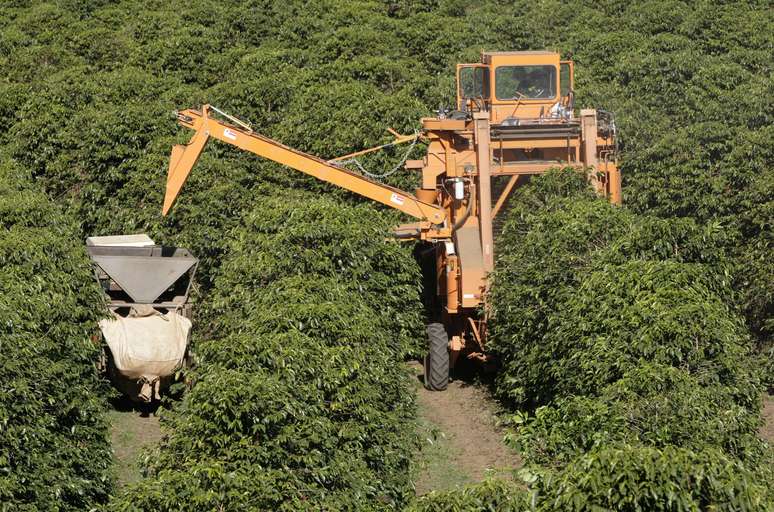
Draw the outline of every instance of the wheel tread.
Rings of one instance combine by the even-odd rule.
[[[442,391],[447,388],[449,379],[449,363],[448,336],[445,328],[442,323],[433,322],[427,325],[427,332],[429,344],[428,350],[428,354],[425,359],[425,387],[430,390],[435,391]]]

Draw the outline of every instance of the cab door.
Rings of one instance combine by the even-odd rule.
[[[487,65],[481,64],[457,64],[457,109],[474,111],[483,110],[488,110],[491,89],[490,82],[490,69]]]

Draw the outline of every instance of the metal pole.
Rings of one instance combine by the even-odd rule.
[[[595,191],[601,196],[605,195],[604,185],[597,175],[598,169],[597,146],[597,123],[596,110],[592,109],[582,109],[580,113],[581,117],[583,146],[584,148],[584,158],[583,163],[590,168],[588,176]]]
[[[493,237],[491,205],[491,162],[489,112],[477,112],[473,114],[474,122],[474,133],[477,153],[479,204],[479,219],[481,240],[483,256],[483,268],[485,273],[491,272],[494,268]]]

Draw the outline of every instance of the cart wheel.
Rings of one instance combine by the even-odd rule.
[[[431,323],[427,325],[427,331],[429,343],[428,352],[425,358],[424,367],[425,386],[428,390],[435,391],[442,391],[447,389],[449,378],[449,365],[450,359],[448,345],[448,336],[443,323]]]

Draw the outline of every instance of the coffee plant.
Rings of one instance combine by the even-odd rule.
[[[774,205],[770,5],[763,1],[588,2],[343,0],[271,2],[16,0],[0,9],[0,130],[2,218],[5,239],[0,310],[4,319],[0,506],[33,510],[84,509],[103,503],[112,491],[100,389],[92,365],[98,349],[87,341],[100,308],[80,241],[87,235],[146,232],[160,242],[189,247],[199,258],[195,346],[201,362],[191,376],[193,386],[165,419],[166,440],[147,464],[147,478],[114,498],[115,509],[195,510],[396,508],[409,502],[413,396],[395,361],[421,352],[417,273],[406,247],[383,243],[386,228],[400,218],[333,188],[213,141],[204,153],[171,216],[159,217],[170,145],[191,135],[176,128],[172,111],[210,102],[248,121],[260,132],[325,159],[388,141],[386,126],[411,134],[422,117],[453,101],[455,63],[476,61],[481,50],[555,49],[576,62],[576,104],[612,110],[617,115],[626,208],[615,208],[594,198],[580,175],[570,172],[533,180],[510,200],[507,226],[497,244],[498,263],[492,291],[494,351],[502,363],[494,391],[514,411],[512,440],[532,464],[526,488],[494,482],[413,502],[419,510],[485,509],[766,510],[769,452],[755,439],[759,392],[774,382],[771,348],[774,275],[772,220]],[[402,157],[400,148],[364,160],[373,171],[389,169]],[[385,180],[411,190],[417,177],[399,171]]]
[[[104,410],[103,391],[95,369],[100,347],[93,342],[102,294],[96,283],[77,226],[61,212],[60,208],[32,185],[29,175],[3,157],[0,164],[0,337],[0,510],[84,510],[106,501],[112,489],[111,453]]]
[[[601,448],[588,452],[557,473],[525,475],[526,480],[531,481],[532,502],[537,504],[535,510],[546,511],[559,510],[582,511],[588,510],[655,511],[698,511],[707,510],[738,511],[771,510],[771,491],[760,483],[760,476],[737,462],[712,449],[695,452],[684,448],[669,446],[661,450],[646,447],[612,444]]]
[[[522,485],[512,482],[500,480],[488,480],[483,483],[469,486],[451,491],[439,492],[433,492],[414,501],[406,510],[412,512],[459,512],[472,510],[490,512],[525,512],[533,509],[534,502],[530,501],[529,496]]]
[[[754,344],[741,318],[725,241],[728,234],[713,223],[702,225],[690,219],[664,219],[642,216],[587,196],[581,187],[568,187],[574,176],[570,171],[548,174],[519,191],[519,201],[510,212],[499,243],[508,250],[499,257],[491,296],[495,320],[493,347],[503,363],[494,388],[505,399],[528,409],[513,415],[508,442],[518,448],[529,464],[526,476],[534,508],[582,510],[595,507],[625,510],[699,510],[707,508],[752,510],[771,506],[772,452],[756,435],[760,420],[760,395],[767,375],[756,363]],[[719,454],[743,468],[746,476],[739,480],[730,473],[707,476],[724,466],[715,459]],[[655,467],[685,456],[684,469],[676,462],[665,478]],[[616,477],[621,496],[601,492]],[[605,474],[605,464],[616,464],[616,474]],[[661,491],[671,496],[662,506]]]
[[[687,449],[670,446],[662,450],[613,443],[586,453],[558,472],[542,469],[521,471],[521,477],[529,486],[528,490],[513,484],[498,482],[484,482],[464,489],[430,494],[420,498],[408,509],[418,511],[445,511],[452,512],[474,510],[521,512],[548,512],[563,510],[578,512],[591,510],[650,511],[676,512],[713,510],[728,511],[771,510],[771,492],[759,483],[759,477],[738,462],[710,449],[696,452]]]
[[[340,206],[330,199],[299,193],[282,201],[272,198],[245,217],[244,223],[229,234],[228,256],[218,270],[213,291],[206,305],[209,337],[196,344],[199,364],[192,377],[196,383],[168,420],[170,435],[149,467],[151,482],[139,484],[114,505],[119,509],[174,509],[183,500],[187,508],[247,506],[260,509],[289,510],[326,508],[338,510],[394,508],[410,496],[410,463],[414,437],[414,404],[407,377],[398,362],[414,346],[420,321],[416,269],[408,249],[384,240],[384,220],[367,208]],[[232,483],[203,483],[197,472],[238,475]],[[184,496],[165,497],[160,490],[171,486],[189,489]],[[210,486],[226,486],[223,492],[213,495]]]

